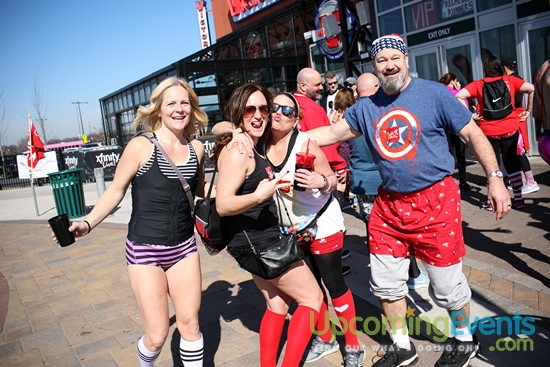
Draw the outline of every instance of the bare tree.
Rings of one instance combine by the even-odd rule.
[[[47,118],[46,117],[48,108],[47,104],[44,99],[40,85],[37,79],[35,77],[34,81],[32,101],[32,104],[36,114],[36,123],[40,130],[44,146],[47,144],[46,123]]]

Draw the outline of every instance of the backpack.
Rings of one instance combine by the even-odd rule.
[[[198,199],[194,208],[195,222],[196,229],[207,251],[211,255],[215,255],[224,249],[227,244],[223,239],[221,223],[221,219],[216,210],[215,199],[211,197],[212,188],[214,184],[216,169],[213,174],[206,198]]]
[[[491,82],[482,81],[483,84],[482,89],[482,96],[484,108],[483,117],[488,120],[495,120],[502,119],[509,115],[513,110],[510,92],[504,80],[502,78]]]

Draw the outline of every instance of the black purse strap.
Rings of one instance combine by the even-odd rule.
[[[190,205],[191,214],[193,215],[194,209],[194,201],[193,197],[191,193],[190,186],[180,171],[170,157],[166,153],[158,141],[152,133],[144,133],[143,135],[151,141],[158,149],[175,172],[178,177],[185,192],[189,201]],[[209,193],[210,195],[211,188],[210,186]]]
[[[250,247],[251,247],[252,252],[256,255],[257,255],[257,252],[250,239],[239,218],[237,218],[237,220],[248,242]]]

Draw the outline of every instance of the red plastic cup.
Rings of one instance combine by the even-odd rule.
[[[296,159],[295,172],[299,169],[305,169],[311,171],[312,171],[314,163],[314,161],[316,157],[315,155],[309,154],[303,152],[300,152],[296,153]],[[305,188],[298,186],[298,184],[295,180],[293,186],[294,190],[301,191],[305,191]]]

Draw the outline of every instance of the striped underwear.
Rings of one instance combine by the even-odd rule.
[[[168,246],[144,244],[139,243],[126,239],[126,259],[128,265],[150,265],[160,267],[165,271],[175,264],[179,261],[196,252],[197,252],[197,246],[195,236],[191,237],[178,245],[172,246]]]

